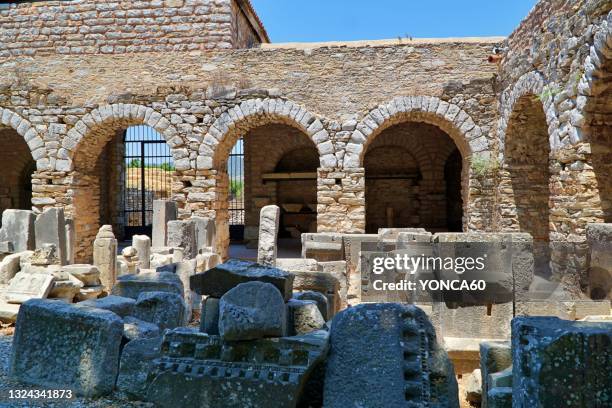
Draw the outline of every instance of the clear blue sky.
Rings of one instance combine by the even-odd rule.
[[[409,36],[416,38],[439,37],[502,36],[509,35],[536,3],[537,0],[345,0],[251,0],[267,31],[273,42],[296,42],[377,39],[390,39]]]

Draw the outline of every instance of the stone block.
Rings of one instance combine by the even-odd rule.
[[[198,251],[200,251],[204,248],[214,248],[215,244],[215,239],[216,229],[215,220],[207,217],[192,216],[191,219],[194,221],[195,225],[196,240]]]
[[[318,271],[318,263],[315,259],[293,258],[277,258],[276,263],[276,268],[291,272],[295,270],[310,271]]]
[[[20,305],[21,304],[13,304],[9,303],[2,299],[0,299],[0,322],[7,323],[13,323],[16,321]]]
[[[492,387],[490,383],[490,375],[506,369],[512,365],[512,358],[510,345],[510,341],[487,341],[480,343],[480,369],[482,377],[482,408],[486,408],[488,405],[487,393]]]
[[[32,274],[24,272],[18,272],[10,283],[5,294],[5,300],[9,303],[23,303],[31,299],[39,299],[46,298],[49,294],[53,286],[54,276],[49,274]]]
[[[12,254],[14,251],[13,243],[10,241],[0,241],[0,254]]]
[[[180,326],[184,323],[186,308],[182,295],[173,293],[163,292],[142,292],[138,297],[134,306],[133,312],[133,316],[143,321],[155,324],[162,330],[174,328]]]
[[[587,260],[589,267],[588,273],[589,295],[592,299],[612,299],[612,223],[589,223],[586,228],[589,251]]]
[[[288,320],[289,324],[288,330],[290,335],[301,335],[324,328],[325,322],[316,302],[314,301],[306,300],[290,299],[287,305]]]
[[[143,269],[150,269],[151,247],[151,240],[148,236],[144,235],[134,235],[132,238],[132,245],[137,251],[138,257],[139,267]]]
[[[125,341],[132,341],[137,339],[150,338],[155,338],[160,337],[160,331],[159,327],[155,324],[141,320],[133,316],[126,316],[123,320],[124,327],[123,330],[123,336]]]
[[[153,247],[167,247],[167,225],[169,221],[177,220],[177,205],[175,201],[157,200],[153,200],[153,217],[152,226],[153,230],[152,235],[152,243]]]
[[[303,233],[301,237],[302,243],[302,258],[313,258],[320,262],[331,261],[339,261],[344,260],[344,248],[342,238],[342,234],[336,233]]]
[[[275,205],[267,205],[262,208],[260,212],[260,218],[258,240],[258,262],[259,264],[272,267],[276,265],[277,251],[277,240],[280,215],[280,208]]]
[[[294,275],[276,268],[263,266],[253,262],[231,259],[204,272],[193,275],[190,279],[191,289],[201,295],[206,295],[220,298],[228,291],[239,284],[254,281],[265,282],[274,285],[281,293],[284,299],[288,300],[292,295]]]
[[[330,337],[330,351],[327,363],[324,390],[324,404],[325,408],[346,407],[404,407],[409,405],[422,406],[459,407],[458,390],[452,364],[443,348],[437,343],[435,331],[424,312],[414,305],[384,304],[362,304],[342,311],[334,317]]]
[[[76,240],[76,232],[74,222],[74,220],[70,219],[65,219],[65,233],[67,261],[68,264],[75,264],[75,256],[76,246],[75,248]]]
[[[190,289],[190,277],[195,275],[196,259],[192,259],[190,260],[182,261],[175,264],[176,266],[175,273],[180,279],[184,287],[183,296],[187,309],[186,308],[185,320],[185,324],[187,324],[191,318],[193,308],[200,308],[201,296]]]
[[[274,285],[263,282],[253,281],[240,284],[230,290],[221,297],[219,303],[219,334],[225,340],[229,341],[250,340],[268,337],[280,337],[286,334],[286,307],[282,295]]]
[[[483,391],[481,377],[481,369],[475,369],[466,379],[464,391],[465,395],[465,399],[473,405],[480,404],[482,399],[482,393]]]
[[[487,396],[488,404],[488,408],[512,408],[512,397],[513,395],[511,387],[499,387],[490,389]]]
[[[66,225],[63,208],[53,207],[45,209],[42,213],[38,215],[35,221],[35,240],[37,248],[42,248],[43,244],[51,244],[55,245],[57,256],[61,265],[67,264],[68,258],[66,238]]]
[[[10,254],[4,257],[0,263],[0,284],[8,284],[11,279],[20,271],[20,265],[21,253],[14,254]]]
[[[516,317],[512,323],[513,396],[513,406],[521,407],[556,406],[562,400],[566,406],[607,406],[612,399],[612,392],[610,372],[610,362],[612,358],[612,324],[605,322],[574,322],[551,317]]]
[[[2,227],[0,230],[0,241],[8,241],[12,242],[13,250],[17,252],[32,250],[36,249],[35,232],[35,222],[36,216],[32,211],[26,210],[22,210],[6,209],[2,214]]]
[[[146,292],[159,291],[163,292],[174,293],[180,296],[183,296],[183,286],[179,277],[173,273],[165,272],[141,272],[140,274],[134,275],[127,275],[119,277],[117,283],[112,289],[112,294],[115,295],[137,299],[141,292]]]
[[[325,357],[328,347],[328,333],[324,331],[313,332],[308,335],[238,342],[225,342],[219,337],[180,328],[166,333],[163,340],[161,357],[155,360],[153,369],[148,377],[149,381],[147,400],[163,408],[176,407],[176,401],[180,401],[183,407],[198,406],[231,408],[262,407],[293,407],[297,405],[299,398],[315,369]]]
[[[67,279],[60,279],[56,278],[53,283],[52,287],[48,295],[49,298],[63,299],[65,302],[72,303],[74,299],[80,291],[84,286],[82,282],[73,276],[68,274],[64,277]]]
[[[512,366],[510,366],[505,369],[499,372],[489,374],[487,377],[488,388],[489,390],[500,387],[507,387],[512,388],[512,378],[513,380]]]
[[[327,297],[329,308],[331,314],[328,319],[332,317],[340,307],[341,303],[340,282],[337,275],[321,271],[311,272],[313,271],[293,271],[294,277],[293,287],[297,291],[314,291],[322,293]]]
[[[378,240],[382,242],[396,242],[399,240],[400,234],[404,233],[411,234],[427,234],[432,235],[426,229],[422,228],[378,228]]]
[[[219,298],[207,297],[202,303],[200,327],[200,332],[206,333],[212,335],[219,335]]]
[[[323,293],[315,291],[306,291],[294,293],[293,298],[299,300],[307,300],[314,301],[317,305],[323,319],[326,321],[330,319],[332,314],[329,309],[329,302],[327,297]]]
[[[126,393],[128,398],[141,401],[146,399],[147,383],[147,378],[149,371],[153,366],[153,361],[160,357],[160,350],[162,341],[162,337],[154,338],[141,338],[132,340],[126,344],[121,354],[119,373],[117,379],[116,388],[121,391]]]
[[[71,389],[79,396],[94,397],[110,393],[114,387],[117,374],[123,327],[122,320],[115,314],[109,311],[85,307],[78,307],[58,301],[34,299],[23,304],[20,309],[14,334],[12,353],[9,365],[10,376],[16,380],[41,387],[61,389]]]
[[[443,336],[488,339],[505,339],[510,337],[510,323],[513,317],[513,303],[508,303],[494,304],[486,306],[464,306],[450,307],[442,302],[433,302],[433,312],[431,318],[435,326],[438,333]]]
[[[120,316],[121,317],[125,317],[132,314],[136,300],[131,298],[112,295],[97,299],[86,300],[78,303],[79,306],[92,307],[111,311]]]
[[[184,248],[184,256],[189,259],[194,259],[198,252],[195,229],[195,222],[191,220],[186,220],[182,221],[178,220],[168,221],[167,232],[167,246]]]
[[[110,225],[104,225],[99,230],[94,241],[93,248],[93,264],[99,269],[101,282],[107,290],[111,289],[115,283],[117,278],[117,240],[116,240]]]
[[[98,268],[94,265],[84,264],[74,264],[72,265],[66,265],[61,268],[61,271],[66,272],[78,279],[86,286],[96,286],[100,284],[100,272]]]

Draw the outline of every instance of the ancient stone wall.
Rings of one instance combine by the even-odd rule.
[[[251,47],[268,40],[261,25],[252,26],[248,17],[254,13],[251,7],[242,6],[245,1],[223,0],[197,0],[101,1],[89,0],[79,1],[64,1],[25,2],[0,5],[0,57],[23,55],[74,54],[119,54],[139,52],[169,52],[207,49]]]
[[[555,277],[563,280],[570,291],[585,290],[588,279],[586,275],[586,223],[608,221],[612,216],[610,165],[612,161],[612,137],[609,131],[612,103],[609,81],[612,50],[612,5],[607,0],[542,0],[531,12],[506,42],[500,69],[500,117],[498,133],[499,153],[503,174],[512,166],[510,149],[537,150],[543,144],[548,146],[548,173],[545,179],[534,181],[535,173],[531,170],[529,178],[535,185],[542,185],[547,197],[537,194],[529,204],[532,214],[548,221],[548,229],[543,226],[534,234],[550,242],[551,259],[550,266]],[[502,228],[506,228],[510,219],[520,217],[521,183],[504,182],[498,194],[502,209],[500,216]],[[523,131],[515,132],[527,118],[530,122],[531,131],[539,129],[537,139],[527,137]],[[542,175],[543,158],[539,157],[537,166]],[[542,113],[533,115],[538,108]],[[511,206],[518,210],[508,210]]]
[[[31,209],[31,188],[30,175],[35,165],[29,150],[28,146],[20,135],[14,130],[6,127],[0,126],[0,161],[4,167],[0,174],[0,211],[11,208],[16,209]]]

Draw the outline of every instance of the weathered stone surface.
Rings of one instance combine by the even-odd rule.
[[[587,238],[589,246],[588,262],[589,268],[588,272],[589,294],[592,299],[612,299],[612,223],[592,223],[587,225]]]
[[[475,369],[468,377],[466,381],[464,390],[465,394],[465,399],[469,402],[475,404],[480,404],[482,399],[482,392],[483,392],[481,376],[481,369]]]
[[[134,306],[133,313],[134,317],[144,321],[152,323],[156,325],[162,330],[173,328],[180,326],[184,323],[186,308],[182,296],[178,294],[165,292],[142,292],[138,297]]]
[[[204,252],[196,256],[196,272],[200,273],[205,271],[214,267],[220,263],[220,258],[218,254],[211,252]]]
[[[490,389],[487,396],[488,404],[488,408],[512,408],[512,387],[498,387]]]
[[[322,293],[327,296],[330,311],[334,314],[340,307],[341,302],[340,281],[342,277],[335,273],[334,274],[322,271],[292,271],[295,277],[293,285],[295,290],[302,291],[314,291]]]
[[[212,335],[219,335],[219,301],[220,299],[212,297],[207,297],[202,303],[200,327],[200,331]]]
[[[283,297],[275,286],[269,283],[254,281],[239,284],[221,297],[219,304],[219,333],[222,338],[229,341],[240,340],[249,340],[267,337],[280,337],[286,335],[286,308]]]
[[[276,268],[268,267],[253,262],[231,259],[202,273],[198,273],[190,278],[191,287],[196,293],[220,298],[228,291],[239,284],[252,281],[257,281],[271,283],[280,291],[284,299],[287,300],[291,297],[293,284],[294,275]]]
[[[117,389],[126,393],[129,398],[137,400],[143,400],[146,398],[147,382],[146,382],[149,371],[153,365],[153,360],[160,357],[160,350],[162,341],[162,337],[154,337],[152,338],[143,338],[135,339],[127,343],[121,354],[121,358],[119,372],[116,385]]]
[[[160,331],[159,327],[155,324],[141,320],[133,316],[126,316],[123,320],[123,337],[128,341],[132,341],[137,339],[150,338],[155,338],[160,336]]]
[[[325,321],[315,301],[305,300],[290,299],[287,305],[290,316],[289,319],[291,326],[289,329],[290,334],[295,335],[299,335],[304,334],[321,329],[325,325]]]
[[[11,254],[14,252],[13,243],[10,241],[0,241],[0,255],[3,254]]]
[[[65,228],[66,242],[67,264],[75,264],[75,254],[76,234],[74,220],[70,219],[65,219]]]
[[[36,249],[35,232],[35,221],[36,217],[32,211],[26,210],[21,210],[7,209],[2,214],[2,227],[0,230],[0,241],[8,241],[12,242],[14,252],[19,252]]]
[[[177,205],[175,201],[157,200],[153,200],[153,219],[152,224],[153,228],[152,239],[152,243],[153,247],[163,247],[167,246],[167,225],[169,221],[177,220]]]
[[[100,229],[94,241],[93,256],[93,264],[99,269],[101,282],[107,290],[111,289],[115,283],[117,278],[117,273],[116,269],[117,263],[117,241],[112,231],[112,227],[109,225],[103,225]]]
[[[168,221],[167,232],[167,245],[170,246],[183,248],[185,257],[189,259],[192,259],[196,257],[198,251],[196,239],[196,235],[195,222],[191,220],[186,220],[182,221],[178,220]]]
[[[62,299],[69,303],[71,303],[80,291],[84,286],[82,282],[73,276],[68,274],[65,279],[60,279],[56,278],[53,283],[52,287],[48,295],[49,298],[53,298]]]
[[[137,250],[139,266],[143,269],[150,269],[151,245],[151,240],[148,236],[144,235],[134,235],[132,238],[132,246]]]
[[[507,387],[512,388],[512,378],[513,380],[512,366],[510,366],[505,369],[499,372],[494,373],[487,375],[487,380],[490,389],[501,387]]]
[[[78,303],[79,306],[83,306],[103,309],[108,310],[113,312],[121,317],[125,317],[132,314],[133,310],[136,300],[132,298],[111,295],[105,297],[93,300],[86,300]]]
[[[492,387],[489,378],[491,374],[502,371],[512,365],[512,356],[510,344],[510,341],[488,341],[480,343],[480,367],[482,379],[482,408],[486,408],[488,405],[488,400],[487,396],[489,391]]]
[[[612,391],[610,373],[610,362],[612,358],[612,324],[605,322],[576,322],[547,317],[516,317],[512,323],[513,396],[513,406],[557,406],[558,402],[562,401],[569,406],[606,406],[612,399]]]
[[[191,259],[176,263],[175,273],[181,281],[184,289],[183,293],[183,297],[185,301],[186,308],[185,319],[185,325],[189,322],[191,318],[193,309],[200,307],[201,300],[201,296],[190,289],[190,277],[195,275],[196,259]]]
[[[70,274],[78,279],[83,282],[84,286],[96,286],[100,284],[100,272],[98,268],[94,265],[84,264],[75,264],[71,265],[66,265],[61,268],[61,270]]]
[[[276,265],[277,251],[277,241],[280,213],[280,207],[273,205],[263,206],[260,212],[259,236],[258,243],[258,257],[257,259],[259,264],[272,267]]]
[[[344,260],[344,249],[342,239],[342,234],[330,233],[305,233],[301,235],[302,245],[302,258],[313,258],[320,262]]]
[[[330,352],[327,362],[324,393],[324,404],[325,408],[364,406],[405,407],[409,402],[415,405],[435,404],[441,407],[458,407],[458,392],[452,364],[443,348],[437,342],[434,330],[424,312],[417,307],[391,304],[363,304],[344,310],[335,316],[332,324],[330,342]]]
[[[166,272],[142,272],[137,275],[127,275],[119,277],[117,283],[112,289],[112,294],[115,295],[137,299],[141,292],[146,292],[158,291],[178,294],[183,296],[183,287],[179,277],[172,273]]]
[[[40,248],[35,249],[30,257],[29,261],[31,265],[40,266],[59,265],[61,264],[55,244],[49,243],[43,243]]]
[[[192,216],[191,218],[195,224],[196,242],[198,251],[200,251],[204,248],[213,248],[215,245],[215,235],[216,231],[215,220],[207,217]]]
[[[150,384],[148,388],[147,399],[161,407],[173,407],[179,400],[184,407],[200,406],[238,408],[283,407],[296,407],[300,395],[314,369],[325,357],[328,346],[328,333],[324,331],[313,332],[303,336],[287,337],[276,339],[262,339],[245,342],[225,342],[218,336],[213,336],[180,328],[166,333],[163,341],[161,358],[155,361],[155,367],[149,376]]]
[[[64,212],[63,208],[53,207],[44,210],[41,214],[37,216],[35,223],[35,240],[37,248],[42,248],[43,244],[51,244],[55,245],[57,256],[61,265],[66,265],[68,258]]]
[[[288,271],[300,270],[303,271],[318,271],[318,264],[317,260],[313,259],[295,258],[276,258],[276,267],[283,270]]]
[[[4,257],[0,263],[0,284],[8,284],[11,279],[20,271],[20,265],[21,253],[14,254],[10,254]]]
[[[114,387],[118,366],[123,326],[121,319],[113,313],[105,310],[70,305],[60,301],[34,299],[22,304],[16,326],[9,369],[11,377],[22,382],[44,387],[63,389],[72,389],[78,395],[92,397],[110,393]]]
[[[104,291],[104,287],[101,285],[97,285],[95,286],[88,286],[82,287],[76,295],[75,300],[78,302],[93,299],[97,299]]]
[[[293,298],[300,300],[308,300],[315,301],[323,319],[327,321],[331,316],[328,299],[323,293],[315,291],[306,291],[294,293]]]
[[[32,274],[24,272],[18,272],[10,283],[5,294],[5,300],[9,303],[23,303],[31,299],[41,299],[47,297],[53,286],[54,279],[53,275],[47,274]]]
[[[0,321],[6,323],[13,323],[16,321],[20,305],[21,304],[13,304],[9,303],[2,299],[0,299]]]

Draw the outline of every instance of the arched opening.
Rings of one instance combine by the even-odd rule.
[[[300,257],[300,235],[304,232],[316,232],[316,173],[319,161],[319,156],[315,145],[303,131],[293,126],[282,123],[269,123],[256,126],[226,139],[225,143],[233,143],[231,150],[224,146],[217,146],[218,169],[222,169],[217,178],[219,185],[228,185],[228,188],[218,188],[219,195],[217,211],[217,231],[229,228],[230,241],[229,256],[253,260],[256,256],[260,211],[263,206],[275,204],[281,208],[278,257]],[[237,220],[243,223],[243,234],[241,234]]]
[[[0,173],[0,213],[7,209],[31,209],[32,189],[32,182],[31,177],[36,168],[36,164],[32,157],[30,150],[24,139],[13,128],[0,128],[0,161],[3,165],[3,169]]]
[[[170,197],[174,167],[170,149],[161,134],[149,126],[139,125],[132,126],[111,124],[108,128],[101,126],[93,132],[92,137],[83,143],[74,156],[74,218],[77,244],[76,253],[76,262],[87,262],[91,260],[93,241],[101,225],[112,225],[114,233],[118,240],[129,240],[133,234],[143,234],[151,235],[152,211],[153,200]]]
[[[550,148],[546,118],[541,101],[533,95],[524,95],[516,102],[508,122],[505,139],[505,156],[502,177],[507,180],[501,184],[507,185],[509,189],[502,199],[505,207],[502,212],[504,219],[505,230],[525,232],[532,234],[534,242],[534,249],[535,271],[538,276],[546,277],[550,276],[549,219],[549,183],[550,177],[549,162]]]
[[[386,128],[367,145],[364,158],[366,211],[366,233],[376,233],[379,228],[390,227],[421,227],[433,232],[450,231],[461,231],[463,207],[462,192],[462,158],[453,140],[446,132],[434,125],[426,123],[407,121]]]

